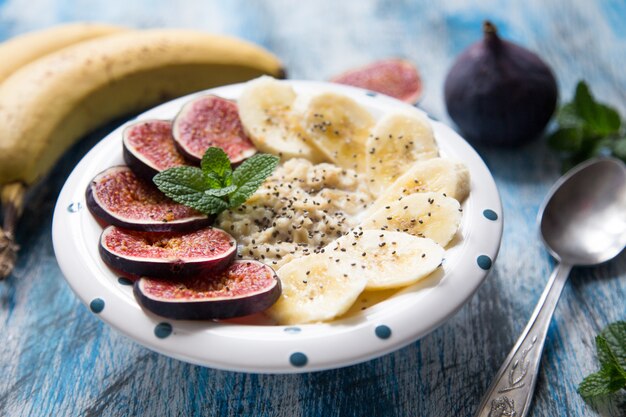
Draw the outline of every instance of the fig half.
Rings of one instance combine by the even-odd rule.
[[[393,97],[411,104],[415,104],[420,98],[422,94],[422,82],[418,71],[414,64],[406,60],[400,59],[387,59],[374,62],[368,65],[345,72],[331,79],[332,82],[358,87],[381,93]]]
[[[256,153],[256,149],[251,141],[245,133],[239,116],[237,103],[212,95],[207,95],[196,98],[185,104],[174,120],[172,132],[175,141],[178,148],[186,157],[195,162],[200,162],[206,150],[210,147],[218,147],[223,149],[233,164],[237,164]]]
[[[216,274],[202,274],[183,281],[157,280],[143,277],[134,283],[134,295],[143,307],[157,315],[173,319],[195,320],[222,319],[239,317],[260,312],[268,308],[276,302],[281,292],[281,284],[275,272],[268,266],[257,261],[249,260],[239,260],[230,265],[226,270]]]
[[[147,181],[151,181],[154,176],[158,173],[169,168],[188,164],[182,155],[178,152],[172,136],[172,125],[171,121],[165,120],[145,120],[128,125],[123,132],[123,156],[125,161],[132,170],[139,176]]]
[[[99,249],[102,260],[113,269],[132,275],[174,279],[185,278],[196,275],[222,271],[233,261],[236,253],[236,241],[231,235],[220,229],[210,227],[188,233],[158,233],[131,231],[122,229],[114,226],[109,226],[102,232]]]
[[[103,223],[118,226],[126,229],[156,232],[180,232],[194,230],[210,225],[213,219],[195,210],[170,200],[151,183],[138,178],[130,168],[125,166],[116,166],[108,169],[97,175],[91,182],[86,191],[87,206],[92,214]]]

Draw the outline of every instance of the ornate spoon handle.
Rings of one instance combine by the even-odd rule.
[[[528,324],[504,362],[483,398],[475,415],[477,417],[525,417],[529,409],[536,381],[543,348],[546,336],[552,316],[565,283],[571,269],[569,265],[560,264],[555,267]]]

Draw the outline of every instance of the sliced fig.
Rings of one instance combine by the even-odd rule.
[[[124,160],[137,175],[149,181],[159,172],[169,168],[188,164],[182,155],[178,152],[172,136],[172,125],[171,121],[165,120],[145,120],[128,125],[123,132],[123,152]]]
[[[199,97],[185,104],[173,122],[173,137],[180,151],[191,160],[199,162],[207,149],[211,147],[221,147],[234,165],[240,162],[256,153],[256,149],[251,141],[245,133],[239,116],[237,103],[212,95]]]
[[[112,226],[108,226],[102,233],[100,241],[100,255],[104,262],[112,268],[131,275],[173,279],[190,277],[195,275],[222,271],[232,262],[236,253],[236,241],[231,235],[220,229],[210,227],[187,233],[162,233],[131,231]]]
[[[121,227],[126,229],[156,232],[191,231],[210,225],[213,219],[197,211],[170,200],[151,183],[138,178],[128,166],[114,166],[97,175],[91,182],[86,191],[86,199],[88,208],[93,215],[104,223]]]
[[[384,94],[401,100],[414,105],[422,95],[422,83],[418,70],[413,64],[408,61],[400,59],[388,59],[374,62],[366,66],[348,71],[337,76],[331,79],[332,82],[359,87]]]
[[[192,320],[223,319],[244,316],[260,312],[268,308],[276,302],[281,292],[281,284],[274,270],[268,266],[257,261],[247,260],[237,260],[225,270],[216,274],[203,274],[184,280],[173,281],[142,278],[134,283],[134,294],[141,305],[148,310],[165,318]]]

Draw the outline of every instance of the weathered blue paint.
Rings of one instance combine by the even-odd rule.
[[[0,415],[10,417],[156,415],[282,416],[286,417],[355,415],[408,416],[469,416],[533,310],[553,264],[538,239],[535,216],[544,196],[559,174],[558,162],[540,141],[515,150],[477,148],[498,183],[503,203],[504,237],[500,254],[482,288],[454,317],[420,341],[381,358],[343,369],[300,375],[253,375],[213,370],[173,360],[143,348],[108,327],[77,300],[62,277],[53,255],[50,233],[52,209],[63,182],[81,157],[115,125],[110,125],[95,132],[68,152],[48,178],[31,191],[17,237],[22,248],[15,274],[0,285],[0,375]],[[448,121],[441,93],[444,77],[456,54],[480,37],[482,19],[490,18],[499,26],[500,32],[538,52],[554,69],[563,98],[570,98],[576,81],[583,76],[593,88],[594,93],[626,113],[626,47],[624,2],[617,0],[593,2],[576,0],[510,2],[496,0],[486,2],[373,0],[297,2],[270,0],[264,2],[204,0],[171,1],[157,0],[72,2],[65,0],[0,0],[0,39],[68,20],[96,20],[138,27],[178,26],[236,35],[264,44],[283,59],[292,78],[320,80],[370,60],[399,54],[420,66],[425,88],[420,106],[442,121]],[[536,416],[589,416],[623,416],[623,407],[617,399],[606,399],[587,406],[575,389],[584,375],[597,369],[594,335],[609,322],[626,318],[622,300],[626,299],[626,254],[615,260],[595,268],[575,269],[562,297],[549,332],[532,412]],[[372,343],[385,343],[372,334]],[[305,330],[293,337],[307,336]]]

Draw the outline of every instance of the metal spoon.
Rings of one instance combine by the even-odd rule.
[[[591,266],[610,260],[620,253],[626,245],[626,165],[617,159],[603,158],[582,163],[560,178],[550,191],[544,202],[538,218],[543,241],[551,255],[559,262],[553,271],[529,322],[498,372],[479,406],[476,417],[525,417],[529,409],[537,377],[542,352],[548,328],[561,292],[573,266]]]

